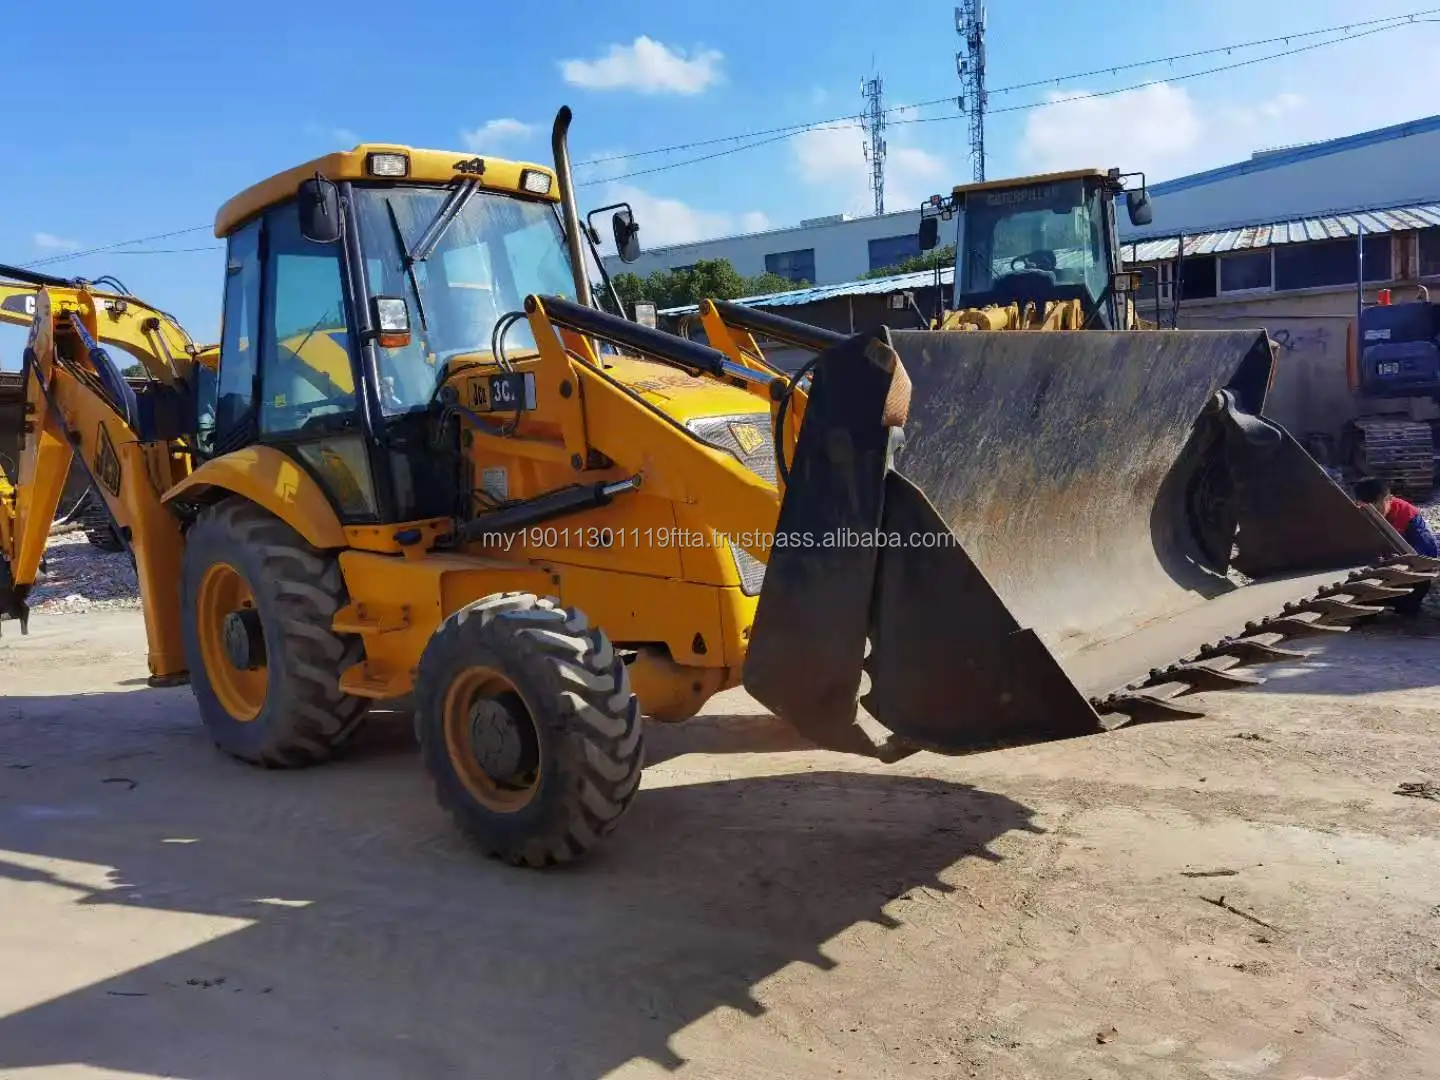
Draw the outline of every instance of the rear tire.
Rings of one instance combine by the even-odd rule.
[[[645,756],[638,698],[631,691],[627,669],[602,630],[590,627],[583,613],[525,593],[501,593],[476,601],[446,618],[428,644],[419,664],[415,691],[416,723],[423,759],[435,785],[437,802],[484,853],[512,865],[541,868],[580,858],[616,826],[638,791]]]
[[[266,767],[301,767],[327,761],[358,727],[370,706],[370,701],[339,690],[340,675],[364,657],[361,638],[331,631],[332,617],[348,600],[336,554],[316,549],[285,523],[249,501],[233,496],[203,511],[187,534],[181,582],[182,635],[191,684],[204,724],[219,749],[237,758]],[[226,609],[250,611],[263,661],[260,667],[244,671],[227,658],[223,621]]]

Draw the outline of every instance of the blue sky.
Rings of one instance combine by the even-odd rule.
[[[68,256],[41,269],[90,277],[114,273],[135,292],[175,314],[204,342],[218,339],[222,252],[208,227],[222,201],[263,176],[365,138],[547,161],[549,124],[562,103],[575,110],[572,145],[577,164],[583,208],[628,197],[649,247],[871,207],[860,133],[854,126],[815,131],[700,163],[629,177],[622,174],[680,162],[733,144],[626,159],[640,150],[859,113],[861,79],[874,72],[883,78],[888,108],[957,95],[953,3],[924,0],[728,0],[724,5],[556,0],[533,22],[531,4],[402,5],[356,0],[340,8],[249,0],[238,23],[234,6],[185,0],[141,0],[116,18],[114,4],[78,0],[66,7],[63,31],[39,18],[7,21],[5,59],[9,122],[0,128],[0,262],[25,263]],[[1440,22],[1375,34],[1222,73],[1182,78],[1202,69],[1283,52],[1283,43],[1002,92],[1008,86],[1426,8],[1424,1],[1162,0],[1110,5],[989,0],[987,172],[999,176],[1053,167],[1117,165],[1161,179],[1244,158],[1257,149],[1347,134],[1432,114],[1434,57],[1440,54]],[[969,176],[964,120],[890,125],[886,209],[904,208]],[[68,258],[75,251],[197,225],[205,229],[100,254]],[[17,367],[24,335],[0,326],[0,365]],[[1129,92],[1036,108],[1051,99],[1156,82]],[[892,121],[954,114],[948,104],[892,113]]]

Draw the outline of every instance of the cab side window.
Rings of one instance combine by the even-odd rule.
[[[296,433],[305,430],[307,423],[320,417],[352,414],[358,409],[340,257],[340,245],[316,245],[300,236],[297,210],[292,204],[276,208],[267,215],[265,332],[262,336],[260,430],[267,435]]]
[[[222,316],[222,336],[218,375],[214,383],[213,418],[206,416],[210,393],[204,393],[201,399],[198,432],[202,453],[221,453],[249,444],[255,437],[255,386],[261,280],[259,254],[260,221],[256,219],[232,235],[228,245]]]

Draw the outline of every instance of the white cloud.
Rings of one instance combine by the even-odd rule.
[[[569,59],[559,62],[562,76],[568,85],[594,90],[631,89],[646,93],[697,94],[721,80],[720,65],[724,55],[713,49],[701,50],[688,59],[681,50],[675,50],[642,34],[629,45],[611,45],[605,55],[593,60]]]
[[[1258,149],[1279,142],[1296,142],[1295,116],[1306,111],[1307,101],[1298,94],[1286,91],[1253,105],[1217,105],[1206,108],[1197,103],[1186,88],[1162,82],[1104,97],[1068,101],[1084,91],[1050,94],[1055,104],[1028,113],[1020,145],[1020,160],[1025,168],[1040,171],[1096,166],[1145,171],[1154,180],[1245,158]]]
[[[628,202],[641,229],[639,236],[643,251],[672,245],[707,240],[743,232],[759,231],[770,227],[770,220],[758,210],[735,214],[723,212],[699,210],[680,200],[653,195],[630,185],[613,183],[606,186],[603,203]],[[602,230],[601,254],[614,254],[614,247],[606,226]]]
[[[512,118],[491,119],[476,129],[460,133],[462,140],[467,149],[476,153],[495,153],[500,145],[526,140],[534,131],[534,126]]]
[[[46,232],[35,232],[32,237],[33,244],[37,249],[49,251],[65,251],[76,250],[79,246],[78,242],[60,237]]]
[[[857,124],[810,129],[797,136],[792,143],[795,172],[803,183],[813,188],[838,211],[861,215],[873,214],[874,204],[870,183],[871,168],[864,154],[865,134]],[[899,144],[893,139],[887,139],[888,145],[885,163],[885,206],[887,211],[917,208],[926,197],[954,181],[952,170],[943,159],[919,147]],[[815,214],[825,212],[817,206]]]

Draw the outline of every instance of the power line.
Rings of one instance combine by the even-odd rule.
[[[60,261],[77,258],[130,246],[136,244],[175,237],[211,228],[209,223],[133,239],[125,240],[81,250],[42,258],[22,265],[28,269]]]
[[[651,174],[715,159],[784,140],[792,137],[798,132],[788,131],[778,135],[681,161],[630,172],[611,177],[604,177],[576,183],[576,187],[584,187]],[[858,122],[852,117],[843,119],[847,122],[807,128],[806,130],[841,130],[849,128],[858,128]]]
[[[224,245],[207,245],[208,246],[160,249],[120,250],[111,253],[117,255],[150,255],[216,251],[224,250]]]
[[[1187,53],[1164,56],[986,90],[988,94],[1001,94],[1121,71],[1153,66],[1264,45],[1379,26],[1388,23],[1380,29],[1396,29],[1411,24],[1422,16],[1440,14],[1439,8],[1398,15],[1221,46]],[[802,132],[817,127],[856,121],[854,114],[710,138],[631,152],[602,155],[575,162],[574,168],[634,159],[748,139]],[[887,107],[884,112],[892,113],[950,103],[955,99],[948,96],[910,104]],[[1289,55],[1283,52],[1263,59]],[[695,160],[710,160],[704,156]]]
[[[1424,19],[1417,22],[1408,22],[1379,27],[1345,37],[1297,47],[1280,52],[1188,73],[1113,89],[1069,96],[1046,102],[1030,103],[991,110],[996,113],[1022,111],[1111,96],[1165,83],[1183,81],[1207,75],[1219,73],[1287,57],[1333,45],[1345,43],[1405,26],[1439,22],[1440,19]]]
[[[1412,22],[1393,23],[1346,37],[1320,42],[1225,65],[1221,65],[1161,80],[1152,80],[1103,91],[1073,95],[1052,101],[1034,102],[988,110],[991,114],[1034,110],[1069,103],[1117,95],[1165,82],[1177,82],[1279,59],[1410,25],[1418,25]],[[773,130],[778,134],[738,146],[683,160],[603,178],[576,183],[578,188],[672,170],[785,140],[806,131],[817,130],[836,130],[861,127],[858,118],[851,116]],[[966,114],[958,112],[931,117],[905,117],[892,119],[887,122],[895,125],[951,121],[964,118]],[[891,107],[885,111],[912,110],[941,102],[950,103],[952,98],[912,105]],[[742,135],[690,144],[697,146],[747,137]],[[1427,19],[1419,21],[1428,23],[1440,20]]]
[[[1049,85],[1165,63],[1169,63],[1248,48],[1274,44],[1334,33],[1343,33],[1384,23],[1396,23],[1384,29],[1392,29],[1426,16],[1440,14],[1440,8],[1436,8],[1344,25],[1243,42],[1154,59],[1109,66],[1057,77],[1030,81],[991,90],[991,94],[1000,94]]]

